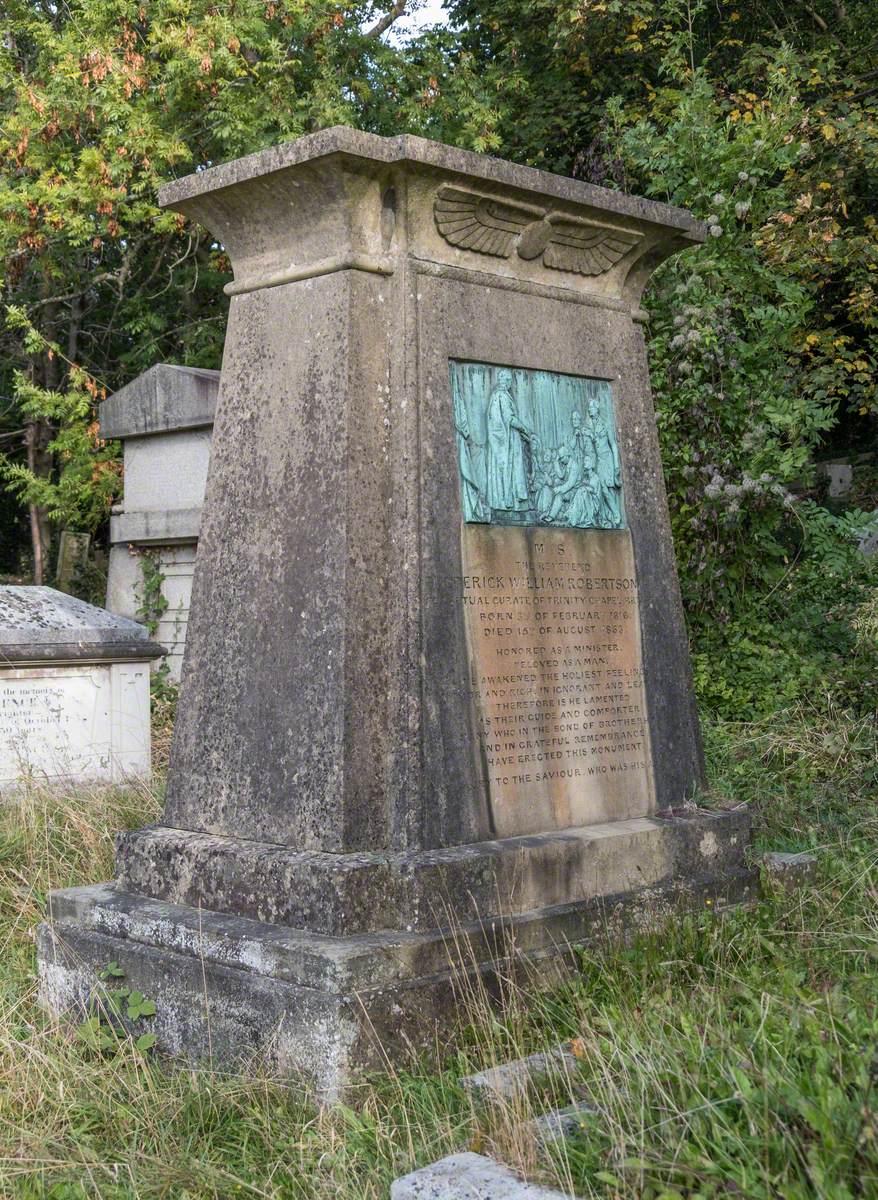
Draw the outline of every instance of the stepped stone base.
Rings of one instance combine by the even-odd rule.
[[[50,896],[50,920],[37,934],[42,1002],[56,1014],[83,1012],[98,987],[97,972],[111,961],[120,963],[126,984],[156,1001],[157,1013],[137,1026],[156,1033],[160,1050],[218,1064],[242,1064],[260,1056],[272,1071],[307,1076],[323,1098],[338,1097],[359,1068],[379,1067],[454,1025],[456,1002],[474,982],[491,989],[499,974],[526,974],[536,963],[542,980],[565,968],[571,947],[654,922],[670,912],[744,902],[755,894],[756,874],[745,863],[750,821],[745,811],[641,819],[406,856],[307,856],[311,893],[308,930],[292,927],[294,894],[263,893],[248,916],[220,912],[221,894],[196,895],[189,870],[180,872],[171,898],[150,898],[133,890],[132,858],[123,869],[124,887],[108,884],[58,891]],[[197,836],[164,829],[154,839],[166,849],[168,838],[193,838],[193,855],[205,850]],[[296,857],[281,848],[262,847],[265,856],[282,855],[286,869]],[[406,919],[404,899],[420,898]],[[432,889],[432,922],[427,920],[427,893]],[[149,875],[142,852],[137,860],[144,879]],[[315,920],[314,903],[323,909],[323,921]],[[259,919],[266,905],[276,919]],[[232,886],[236,902],[246,893]],[[577,898],[557,904],[560,894]]]

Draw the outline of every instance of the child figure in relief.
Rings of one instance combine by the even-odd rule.
[[[534,499],[533,504],[538,518],[542,520],[546,518],[554,500],[554,485],[560,480],[556,470],[555,453],[551,447],[542,447],[540,454],[533,454],[533,468],[532,487]]]

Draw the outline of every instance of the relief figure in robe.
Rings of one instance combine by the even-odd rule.
[[[471,448],[471,431],[464,401],[459,392],[455,390],[454,401],[454,419],[458,440],[458,461],[462,484],[464,520],[475,522],[486,522],[490,520],[490,511],[485,502],[483,494],[483,483],[477,474]]]
[[[531,443],[538,447],[533,432],[518,416],[512,391],[513,372],[504,368],[497,371],[496,384],[490,395],[487,408],[487,425],[485,501],[491,510],[512,511],[524,511],[530,507],[529,480],[526,444]]]
[[[600,528],[619,528],[621,524],[621,474],[619,454],[614,434],[605,421],[598,401],[594,398],[589,401],[588,409],[590,421],[588,435],[593,449],[596,473],[599,486],[600,505],[598,514]]]
[[[581,441],[576,441],[576,434],[581,431],[578,421],[574,423],[574,444],[580,456],[581,476],[579,485],[571,498],[567,511],[567,523],[573,527],[588,528],[599,527],[602,523],[600,517],[602,498],[602,490],[597,468],[596,453],[594,443],[591,438],[583,434]]]
[[[572,435],[569,445],[571,454],[577,458],[583,468],[589,451],[587,435],[583,425],[582,416],[578,409],[574,409],[571,415]]]
[[[546,519],[554,501],[554,485],[560,481],[560,477],[557,472],[556,453],[554,449],[548,446],[543,446],[538,456],[533,454],[533,474],[531,483],[533,495],[533,506],[538,518],[542,520]]]

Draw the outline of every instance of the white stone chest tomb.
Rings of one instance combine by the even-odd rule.
[[[0,586],[0,790],[14,786],[26,779],[60,782],[92,780],[114,782],[150,772],[149,662],[164,652],[143,626],[50,588]]]

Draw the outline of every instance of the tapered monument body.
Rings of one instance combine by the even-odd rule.
[[[610,904],[746,891],[746,818],[740,814],[672,815],[705,781],[642,336],[640,292],[657,263],[704,236],[688,213],[410,137],[386,139],[333,128],[167,186],[161,201],[206,226],[228,251],[234,270],[231,303],[164,822],[120,839],[116,885],[56,894],[40,947],[44,997],[58,1011],[84,1002],[97,964],[115,958],[157,1001],[156,1029],[166,1049],[233,1057],[258,1048],[336,1092],[355,1064],[375,1058],[370,1039],[428,1027],[450,985],[446,927],[455,923],[470,942],[470,970],[490,973],[499,956],[548,954],[561,943],[585,939]]]

